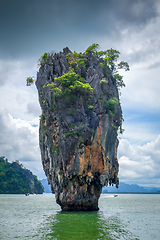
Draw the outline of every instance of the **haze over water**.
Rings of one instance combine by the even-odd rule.
[[[120,194],[117,198],[110,194],[102,194],[99,200],[99,206],[100,210],[97,212],[62,212],[60,208],[55,201],[54,195],[50,194],[44,194],[42,195],[31,195],[27,197],[22,195],[0,195],[0,239],[6,240],[11,239],[59,239],[90,240],[105,239],[109,240],[118,239],[129,239],[133,240],[137,239],[144,240],[160,240],[160,235],[159,223],[160,221],[160,194]]]

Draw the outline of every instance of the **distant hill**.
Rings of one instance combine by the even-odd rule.
[[[147,187],[145,188],[140,186],[136,184],[128,184],[121,182],[120,182],[118,190],[115,186],[113,186],[103,187],[102,189],[102,193],[121,193],[119,192],[126,193],[160,193],[160,189],[158,188]],[[48,183],[47,179],[44,179],[40,180],[40,181],[44,189],[44,192],[47,193],[51,193],[52,191],[51,192],[51,187]]]
[[[120,182],[118,190],[115,186],[113,186],[103,187],[102,192],[103,193],[112,193],[110,192],[119,193],[121,192],[128,193],[126,192],[131,193],[157,193],[160,189],[158,188],[148,188],[142,187],[136,184],[128,184],[121,182]]]
[[[48,184],[48,180],[47,179],[44,179],[40,180],[40,181],[44,189],[44,192],[47,193],[52,193],[51,188],[52,187]]]
[[[24,194],[29,193],[33,194],[34,193],[38,194],[42,194],[43,192],[44,191],[40,181],[38,181],[37,176],[33,175],[31,171],[23,167],[22,164],[20,164],[18,160],[15,161],[11,163],[9,163],[7,159],[4,158],[6,157],[0,157],[0,194]]]

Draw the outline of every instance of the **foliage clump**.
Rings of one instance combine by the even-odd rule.
[[[86,59],[83,54],[75,52],[73,53],[68,53],[66,56],[68,62],[70,66],[70,67],[74,68],[78,68],[84,66],[86,66]]]
[[[85,52],[85,54],[89,54],[89,53],[98,58],[102,58],[102,62],[100,63],[104,71],[104,74],[107,76],[113,76],[113,77],[115,80],[117,88],[121,87],[125,87],[125,84],[123,80],[123,76],[122,76],[118,73],[118,69],[124,69],[125,71],[129,71],[129,64],[126,62],[122,61],[118,63],[117,64],[118,57],[119,59],[120,52],[112,48],[105,51],[98,51],[99,47],[99,44],[96,44],[94,43],[90,46],[89,46]]]
[[[54,79],[54,83],[50,84],[47,85],[50,86],[50,90],[53,94],[55,98],[55,99],[60,100],[58,99],[63,99],[63,102],[70,103],[77,100],[81,97],[85,100],[89,99],[91,97],[93,90],[87,81],[83,78],[82,78],[77,74],[76,74],[72,68],[69,68],[69,69],[68,73],[65,74],[60,77]],[[58,82],[61,87],[56,87],[56,85]]]
[[[76,136],[76,134],[79,138],[81,135],[82,131],[83,130],[79,129],[78,130],[65,133],[66,138],[67,137],[72,136]]]
[[[56,152],[58,148],[57,146],[54,146],[52,150],[54,152]]]
[[[104,84],[108,84],[108,81],[107,80],[103,80],[103,79],[99,82],[103,85]]]
[[[110,116],[114,116],[114,111],[115,113],[116,106],[118,103],[118,99],[114,97],[115,98],[111,98],[107,101],[106,101],[104,105],[106,113],[110,115]]]
[[[99,47],[99,44],[96,44],[94,43],[86,49],[85,54],[89,54],[89,53],[94,55],[95,56],[99,55],[98,54],[98,51],[97,51]]]
[[[30,85],[34,84],[35,80],[34,81],[34,77],[28,77],[26,80],[26,85],[28,86],[32,86]]]
[[[40,66],[44,65],[46,60],[47,60],[50,55],[50,54],[45,52],[39,59],[38,62],[38,66]]]

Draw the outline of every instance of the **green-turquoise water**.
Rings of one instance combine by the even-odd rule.
[[[0,195],[0,239],[8,240],[9,239],[34,239],[38,240],[42,239],[56,239],[60,240],[67,239],[82,240],[105,239],[110,240],[117,239],[136,240],[134,239],[147,240],[160,240],[160,194],[121,194],[117,197],[113,197],[113,195],[107,194],[102,194],[99,200],[99,204],[100,210],[97,212],[62,212],[60,208],[55,201],[54,195],[50,194],[44,194],[42,195],[32,195],[28,196],[18,195]]]

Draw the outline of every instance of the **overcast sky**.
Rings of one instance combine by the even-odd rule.
[[[121,102],[123,114],[125,120],[123,126],[125,130],[124,134],[119,136],[120,140],[118,151],[120,169],[119,173],[120,181],[131,184],[134,183],[143,186],[153,186],[160,187],[160,53],[160,2],[156,0],[85,0],[79,1],[75,0],[0,0],[0,27],[1,31],[0,36],[0,155],[7,157],[10,161],[18,160],[41,179],[45,177],[42,168],[38,138],[38,134],[39,116],[41,112],[38,101],[36,86],[26,87],[26,78],[29,76],[36,76],[37,68],[37,61],[44,52],[61,51],[67,46],[73,51],[84,52],[88,46],[94,43],[98,43],[103,51],[113,47],[121,52],[120,59],[128,62],[130,66],[130,72],[120,72],[124,77],[126,87],[121,90]]]

